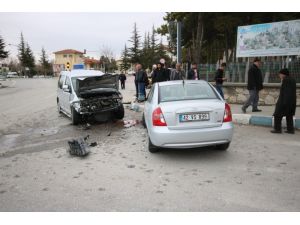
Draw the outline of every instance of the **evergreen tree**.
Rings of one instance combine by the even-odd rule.
[[[50,71],[51,67],[51,65],[49,61],[45,50],[44,47],[43,47],[41,51],[41,57],[39,61],[42,67],[43,75],[47,75]]]
[[[150,52],[151,50],[150,45],[149,34],[145,33],[144,36],[143,47],[141,51],[141,63],[144,69],[151,68],[151,52]]]
[[[36,73],[35,68],[35,59],[32,51],[28,43],[25,43],[25,40],[23,34],[21,33],[20,43],[18,46],[18,58],[20,62],[22,69],[21,68],[23,75],[27,69],[29,73],[26,72],[28,76],[32,76]]]
[[[161,58],[165,59],[166,62],[170,61],[170,59],[168,55],[166,53],[166,47],[163,45],[162,40],[163,39],[161,39],[159,44],[157,48],[156,55],[155,53],[155,58],[156,62],[159,62]]]
[[[25,66],[29,69],[29,73],[28,76],[33,76],[35,73],[35,59],[32,51],[28,43],[26,43],[25,54]]]
[[[22,33],[21,32],[20,44],[18,46],[18,58],[22,67],[25,68],[26,66],[26,56],[25,52],[26,50],[25,41]]]
[[[156,32],[154,26],[152,27],[151,40],[150,44],[152,53],[155,54],[156,48],[157,50],[157,46],[156,42],[157,42],[156,36]]]
[[[0,35],[0,60],[3,59],[7,58],[8,56],[8,51],[5,51],[5,45],[4,41]]]
[[[130,57],[128,49],[125,43],[125,47],[122,53],[121,60],[122,58],[122,62],[120,66],[121,70],[125,70],[125,72],[129,69],[131,65],[130,62]]]
[[[137,26],[135,22],[134,24],[134,29],[132,33],[133,34],[130,40],[128,40],[132,43],[132,47],[129,48],[129,52],[132,64],[133,63],[139,63],[140,61],[140,35],[138,33]]]

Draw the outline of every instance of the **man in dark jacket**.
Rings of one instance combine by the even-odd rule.
[[[187,79],[190,80],[198,80],[200,79],[199,72],[197,68],[197,64],[195,62],[194,64],[193,62],[192,67],[188,72],[188,74]]]
[[[172,69],[170,76],[170,80],[184,80],[185,78],[185,74],[183,70],[181,68],[181,64],[179,63],[176,64],[176,69]]]
[[[293,134],[294,134],[294,130],[293,117],[295,115],[296,107],[296,83],[295,79],[289,76],[289,72],[288,69],[283,69],[279,71],[279,76],[282,81],[279,97],[277,101],[274,114],[273,113],[274,119],[274,130],[270,131],[273,133],[282,133],[281,125],[282,119],[284,116],[286,117],[287,129],[286,133]]]
[[[136,80],[138,87],[138,95],[137,97],[138,101],[145,101],[146,95],[146,86],[149,84],[147,75],[145,71],[142,68],[141,64],[137,64]]]
[[[215,78],[216,86],[216,88],[219,93],[222,97],[224,100],[223,87],[223,83],[225,79],[226,81],[226,78],[224,76],[224,71],[226,67],[226,63],[222,63],[219,69],[217,70]]]
[[[125,89],[125,86],[126,76],[124,72],[123,70],[119,76],[119,79],[121,83],[121,89]]]
[[[248,72],[248,83],[247,88],[249,91],[250,96],[243,106],[242,109],[243,113],[246,113],[246,109],[251,105],[252,105],[252,112],[259,112],[263,111],[257,108],[259,99],[259,90],[260,92],[263,88],[263,84],[262,73],[260,69],[259,70],[260,64],[260,59],[255,57],[253,65],[251,67]]]
[[[163,82],[168,80],[168,75],[166,69],[165,69],[163,64],[162,63],[158,63],[157,66],[156,70],[155,68],[153,75],[152,73],[152,82],[153,84],[157,82]]]

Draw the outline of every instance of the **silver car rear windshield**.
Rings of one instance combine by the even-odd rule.
[[[176,84],[164,85],[159,87],[159,102],[165,102],[176,101],[187,100],[208,99],[216,99],[218,98],[216,94],[212,88],[206,83],[179,83],[181,84]]]

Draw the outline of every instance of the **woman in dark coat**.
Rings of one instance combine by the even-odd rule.
[[[287,129],[286,133],[293,134],[294,134],[294,130],[293,117],[295,115],[296,107],[296,83],[295,79],[289,76],[289,72],[288,69],[283,69],[279,71],[279,76],[282,81],[282,85],[281,85],[279,97],[276,104],[275,111],[273,115],[274,117],[274,130],[270,131],[273,133],[282,133],[281,123],[284,116],[286,117]]]

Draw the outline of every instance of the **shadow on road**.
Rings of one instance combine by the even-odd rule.
[[[194,159],[194,160],[215,161],[223,161],[230,157],[230,148],[226,151],[224,151],[218,150],[213,147],[203,147],[199,148],[181,149],[162,149],[158,152],[153,155],[157,155],[157,157],[162,157],[166,159],[179,160],[185,160],[189,161]]]

